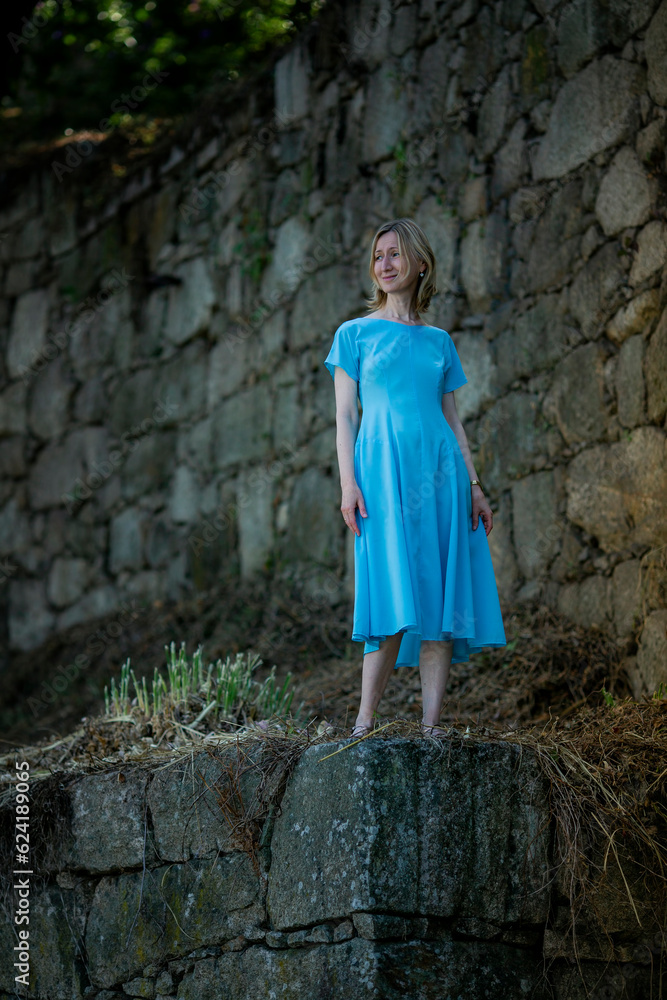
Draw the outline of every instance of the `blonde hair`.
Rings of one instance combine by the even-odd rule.
[[[387,294],[377,283],[374,266],[377,242],[381,235],[394,230],[396,234],[399,253],[401,254],[401,270],[403,270],[405,257],[415,260],[424,259],[427,263],[423,277],[418,277],[416,293],[411,304],[418,316],[427,311],[433,296],[437,292],[435,255],[428,239],[422,228],[409,218],[401,218],[384,223],[377,231],[373,239],[370,252],[369,273],[374,289],[373,297],[365,299],[368,311],[373,311],[383,308],[387,300]]]

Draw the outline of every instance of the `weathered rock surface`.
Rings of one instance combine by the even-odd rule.
[[[342,1000],[359,996],[440,1000],[444,996],[585,999],[582,975],[616,989],[616,966],[606,967],[608,959],[618,960],[628,976],[628,997],[642,1000],[658,987],[650,965],[658,966],[664,939],[629,858],[634,904],[629,901],[621,873],[610,858],[605,881],[578,929],[583,969],[575,977],[563,872],[554,871],[554,844],[548,786],[531,751],[508,742],[469,740],[462,736],[436,741],[376,737],[351,746],[339,741],[306,748],[281,793],[280,771],[268,774],[274,807],[259,814],[257,851],[232,840],[229,816],[253,813],[261,770],[251,765],[241,772],[224,815],[215,797],[236,757],[229,750],[214,761],[206,752],[172,766],[82,775],[66,786],[72,810],[70,836],[48,881],[33,887],[31,899],[29,997],[38,1000],[79,1000],[94,993],[103,1000],[126,996],[188,1000],[255,1000],[320,996]],[[12,948],[0,950],[0,998],[13,995]],[[664,636],[664,621],[659,611],[650,636]],[[261,743],[251,754],[252,765],[263,763]],[[142,852],[142,824],[150,849]]]
[[[319,747],[307,750],[286,794],[276,826],[267,910],[275,927],[283,931],[319,921],[343,917],[356,910],[430,915],[443,917],[468,916],[499,922],[539,922],[546,918],[547,834],[539,832],[545,792],[534,769],[525,764],[516,787],[518,757],[513,748],[475,745],[450,746],[446,757],[440,750],[389,739],[381,745],[362,744],[356,753],[345,752],[334,761],[318,760],[325,754]],[[536,837],[527,856],[525,844]]]

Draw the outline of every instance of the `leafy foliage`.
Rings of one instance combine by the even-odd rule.
[[[38,3],[20,1],[5,12],[5,58],[0,81],[0,96],[4,146],[39,136],[41,140],[84,130],[94,131],[127,123],[133,119],[178,118],[195,109],[203,94],[257,66],[258,56],[284,44],[316,15],[326,0],[194,0],[185,4],[170,0],[44,0]]]

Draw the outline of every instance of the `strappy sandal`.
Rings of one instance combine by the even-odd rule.
[[[361,738],[372,732],[373,726],[357,725],[352,728],[351,737],[354,738]]]
[[[423,734],[427,736],[443,737],[448,735],[445,729],[437,725],[429,726],[421,723],[421,729]]]

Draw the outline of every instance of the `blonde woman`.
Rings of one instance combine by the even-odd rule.
[[[339,325],[325,363],[334,380],[336,404],[336,440],[342,496],[341,511],[346,524],[355,535],[355,592],[352,640],[364,642],[361,701],[352,736],[363,736],[373,730],[373,717],[394,667],[419,666],[422,686],[422,729],[428,734],[443,735],[438,725],[451,662],[465,662],[481,647],[507,645],[487,537],[493,526],[493,514],[475,471],[466,435],[457,413],[453,392],[467,381],[449,333],[422,320],[437,289],[435,257],[424,231],[411,219],[403,218],[382,224],[373,238],[368,269],[375,289],[368,315]],[[358,399],[364,412],[359,420]]]

